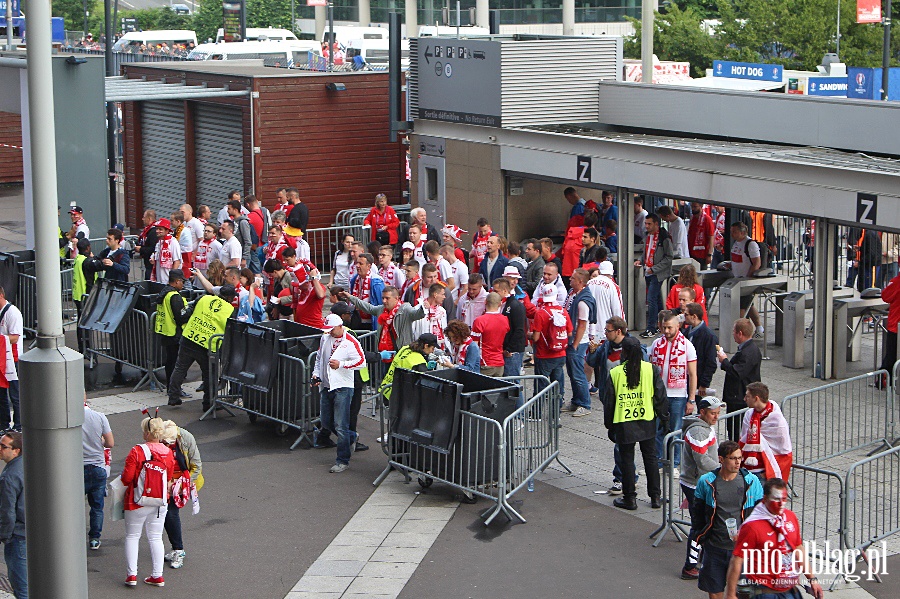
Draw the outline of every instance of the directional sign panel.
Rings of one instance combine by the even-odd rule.
[[[419,117],[432,120],[497,127],[501,126],[501,101],[500,42],[490,41],[432,37],[418,39],[417,53],[419,80],[418,84],[419,104]]]

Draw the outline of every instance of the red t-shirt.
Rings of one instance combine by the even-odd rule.
[[[266,233],[264,230],[265,225],[261,210],[257,209],[249,212],[247,216],[250,224],[254,229],[260,242],[256,245],[261,245],[266,238]]]
[[[787,550],[776,551],[778,533],[768,521],[760,520],[745,523],[740,527],[733,552],[734,556],[740,557],[744,559],[742,578],[752,582],[772,589],[776,592],[782,592],[790,589],[798,584],[798,570],[792,567],[794,563],[792,550],[799,547],[802,552],[802,542],[799,523],[795,514],[789,510],[784,510]],[[745,550],[762,550],[746,555]]]
[[[320,329],[324,329],[324,320],[322,316],[324,303],[324,298],[319,298],[316,293],[311,281],[305,280],[301,283],[293,285],[294,305],[294,320],[301,324]]]
[[[503,344],[506,336],[510,329],[509,321],[502,313],[486,313],[475,319],[472,329],[472,337],[480,345],[482,356],[482,365],[489,367],[504,367]]]
[[[570,317],[566,311],[556,306],[552,308],[540,308],[535,310],[531,330],[533,332],[539,332],[542,334],[537,341],[533,341],[534,351],[534,355],[536,359],[547,359],[565,357],[566,353],[565,347],[559,351],[552,351],[545,340],[550,339],[552,330],[551,311],[560,310],[565,317],[567,334],[571,335],[573,329]]]

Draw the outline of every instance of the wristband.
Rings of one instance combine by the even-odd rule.
[[[316,276],[311,276],[310,278],[313,280],[321,280],[322,276],[320,275]]]
[[[687,403],[690,404],[696,404],[696,401],[694,400],[688,400]]]

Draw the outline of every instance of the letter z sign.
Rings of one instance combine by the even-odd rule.
[[[580,182],[591,182],[592,158],[589,156],[577,156],[577,161],[576,180]]]
[[[875,225],[877,220],[877,195],[862,193],[857,193],[857,202],[856,219],[859,224],[864,225]]]

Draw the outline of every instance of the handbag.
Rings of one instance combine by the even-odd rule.
[[[121,476],[117,476],[108,483],[109,491],[108,495],[111,499],[110,505],[111,513],[111,520],[116,521],[124,519],[124,499],[127,488],[125,484],[121,481]]]

